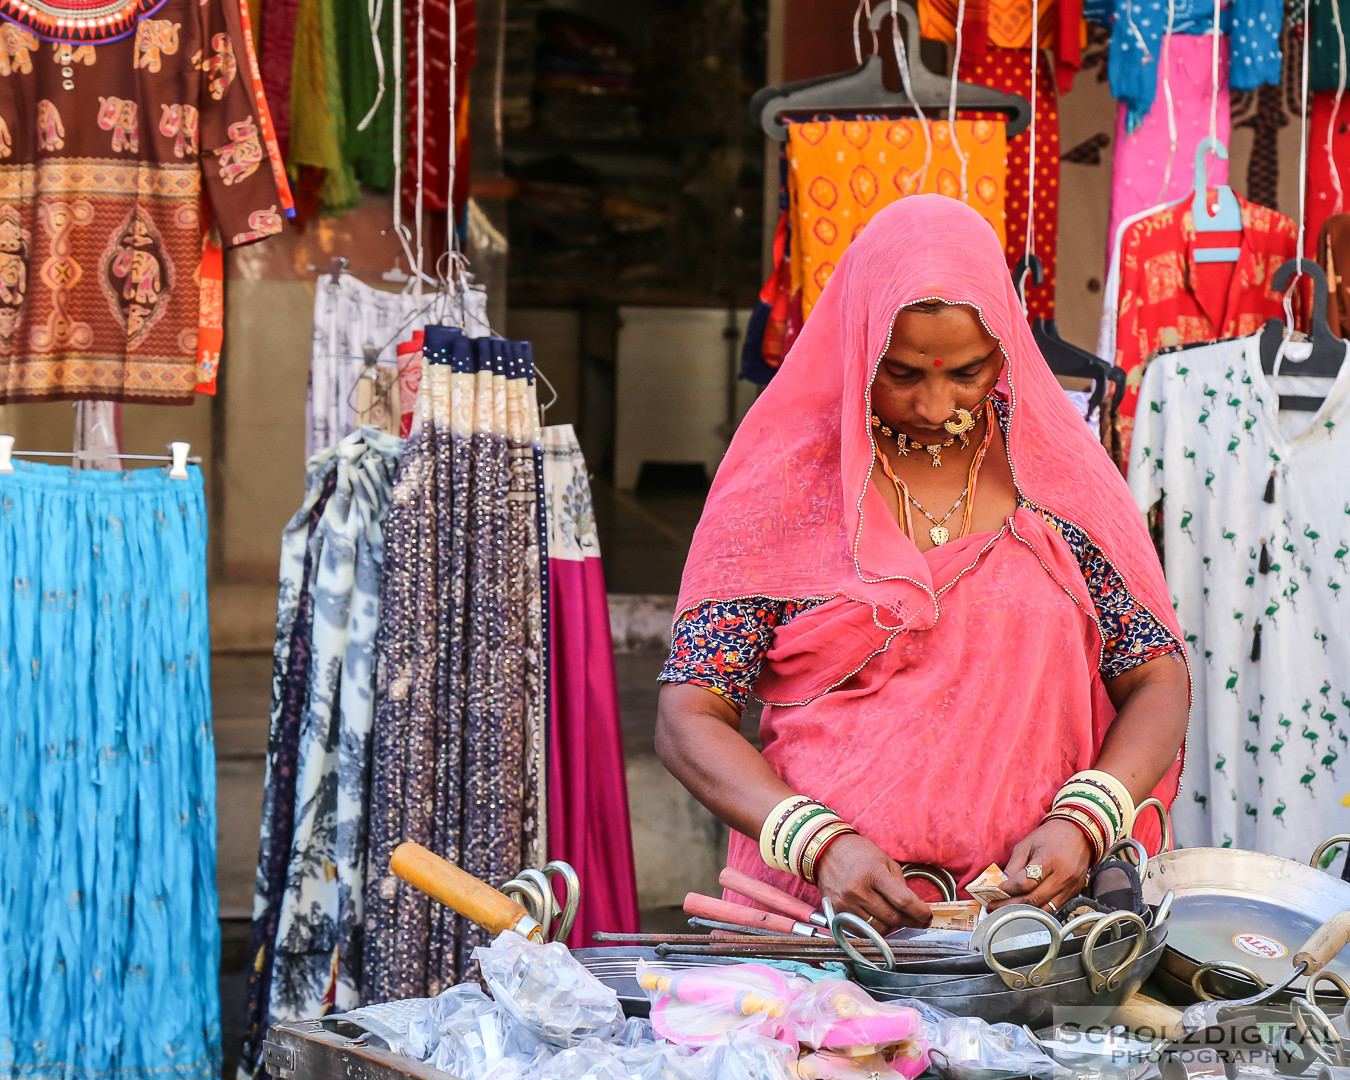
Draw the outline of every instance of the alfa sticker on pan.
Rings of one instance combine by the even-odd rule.
[[[1240,950],[1250,955],[1264,959],[1277,960],[1285,957],[1288,953],[1287,947],[1277,939],[1258,933],[1243,933],[1234,936],[1232,940],[1235,946]]]

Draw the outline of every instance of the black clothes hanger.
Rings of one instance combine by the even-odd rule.
[[[1313,280],[1313,307],[1311,321],[1312,352],[1306,360],[1294,361],[1286,357],[1285,362],[1290,367],[1282,367],[1280,374],[1332,378],[1339,374],[1346,355],[1347,343],[1332,332],[1326,320],[1328,285],[1323,269],[1315,261],[1298,258],[1286,261],[1277,269],[1272,282],[1272,289],[1278,293],[1286,289],[1292,276],[1300,271]],[[1261,332],[1260,347],[1262,370],[1268,375],[1273,375],[1275,358],[1287,327],[1281,319],[1271,318]],[[1320,408],[1324,399],[1312,396],[1281,394],[1279,400],[1279,409],[1314,412]]]
[[[1090,379],[1094,383],[1088,406],[1089,413],[1098,408],[1104,400],[1108,386],[1112,388],[1113,399],[1118,406],[1125,390],[1125,373],[1097,355],[1065,341],[1060,337],[1055,320],[1037,317],[1032,324],[1032,335],[1052,372],[1058,376]],[[1013,272],[1013,279],[1019,298],[1025,302],[1025,287],[1027,283],[1038,286],[1043,283],[1043,266],[1035,254],[1020,258]]]
[[[911,107],[906,93],[889,91],[884,85],[882,59],[873,53],[852,71],[763,88],[752,96],[749,108],[752,122],[760,124],[768,136],[781,141],[787,138],[787,127],[782,118],[787,113],[887,113]],[[911,5],[900,0],[891,0],[872,11],[869,28],[875,33],[890,14],[905,21],[905,45],[914,97],[922,110],[946,110],[949,104],[950,80],[928,69],[919,58],[918,16]],[[1028,129],[1031,121],[1030,103],[1020,95],[1009,94],[967,82],[958,82],[957,102],[960,109],[1002,113],[1008,117],[1007,134],[1010,138]]]

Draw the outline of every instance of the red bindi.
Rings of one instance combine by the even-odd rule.
[[[934,359],[934,367],[941,367],[943,362],[941,358]]]

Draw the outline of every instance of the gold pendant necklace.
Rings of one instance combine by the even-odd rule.
[[[976,422],[973,413],[969,410],[959,408],[952,411],[957,415],[954,419],[944,422],[943,427],[953,436],[944,442],[931,444],[922,444],[887,426],[876,413],[872,413],[872,427],[881,431],[886,437],[895,438],[899,455],[905,458],[911,448],[928,452],[932,460],[932,468],[942,467],[941,452],[955,444],[959,438],[962,450],[970,446],[969,433],[974,427]]]
[[[935,546],[941,546],[950,540],[950,530],[945,526],[947,522],[960,506],[969,493],[970,487],[969,482],[966,487],[948,512],[939,520],[935,518],[924,509],[919,501],[906,491],[909,501],[934,525],[929,531],[929,535]]]

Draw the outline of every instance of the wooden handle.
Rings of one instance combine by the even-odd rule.
[[[760,904],[771,911],[802,923],[809,923],[814,911],[808,903],[733,868],[727,867],[719,873],[719,883],[725,888]]]
[[[797,924],[792,920],[783,916],[691,892],[687,894],[684,904],[684,911],[691,916],[743,926],[761,928],[784,934],[792,934]]]
[[[1170,1040],[1185,1038],[1186,1034],[1181,1011],[1138,992],[1116,1007],[1109,1019],[1110,1025],[1121,1025],[1133,1032],[1148,1032],[1159,1038]]]
[[[543,941],[541,928],[522,906],[453,864],[414,842],[403,842],[392,854],[389,867],[399,878],[493,934],[511,929],[537,942]]]
[[[1306,974],[1311,979],[1337,956],[1350,942],[1350,909],[1338,913],[1321,926],[1294,956],[1293,962],[1295,966],[1306,963],[1308,967]]]

